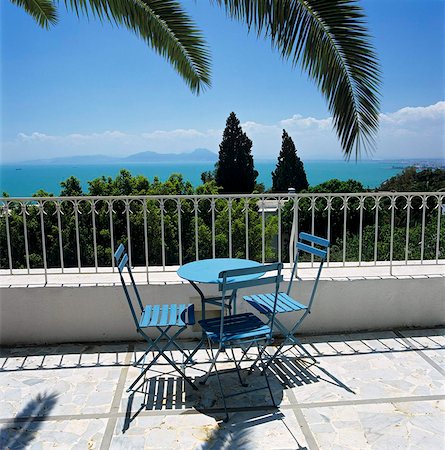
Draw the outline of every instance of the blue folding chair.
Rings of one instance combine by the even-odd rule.
[[[141,373],[133,382],[127,390],[128,393],[142,378],[150,368],[160,357],[164,358],[196,391],[198,389],[191,380],[187,377],[182,369],[166,353],[169,347],[174,346],[185,358],[185,364],[190,360],[197,349],[188,356],[181,347],[175,341],[182,332],[186,330],[187,326],[195,324],[194,304],[179,304],[149,305],[143,306],[129,263],[129,259],[124,247],[121,243],[115,253],[116,264],[118,268],[123,289],[135,323],[137,332],[147,341],[148,347],[140,359],[134,363],[134,367],[142,363],[142,369]],[[123,274],[125,268],[127,269],[133,288],[135,300],[131,296],[126,284]],[[155,340],[151,339],[144,331],[150,328],[156,328],[160,334]],[[148,353],[158,351],[149,364],[144,368],[145,359]],[[168,333],[171,328],[179,328],[174,334],[170,335]],[[165,343],[161,345],[161,338],[167,339]]]
[[[301,325],[303,321],[311,311],[323,265],[327,256],[327,249],[330,244],[329,240],[307,233],[301,232],[299,235],[300,241],[296,243],[296,254],[292,270],[291,278],[286,292],[279,292],[277,300],[273,294],[261,294],[245,296],[242,298],[261,313],[265,315],[270,319],[276,314],[293,313],[291,312],[301,313],[300,317],[292,328],[288,329],[276,318],[274,322],[275,326],[283,333],[284,338],[272,357],[268,361],[267,366],[279,355],[285,345],[289,342],[294,346],[298,345],[303,351],[307,355],[315,362],[315,360],[303,346],[301,342],[295,337],[295,333]],[[306,305],[292,298],[290,293],[296,273],[300,251],[307,253],[318,259],[319,266],[308,304]]]
[[[219,275],[220,280],[219,287],[221,294],[221,314],[220,318],[204,319],[199,322],[208,341],[208,346],[211,353],[211,365],[204,378],[200,383],[205,384],[214,367],[223,401],[226,416],[223,420],[227,422],[229,417],[227,409],[226,398],[221,382],[217,366],[217,359],[221,352],[225,352],[227,348],[231,349],[236,371],[240,382],[243,387],[248,385],[241,379],[240,365],[247,352],[243,352],[242,357],[237,361],[233,347],[237,345],[250,347],[256,343],[258,350],[258,356],[257,360],[261,361],[262,372],[265,376],[270,395],[274,406],[276,406],[262,357],[266,347],[271,342],[274,323],[276,300],[273,304],[269,322],[265,323],[252,313],[224,315],[225,309],[224,303],[231,300],[226,294],[231,291],[235,292],[239,289],[268,284],[275,284],[275,299],[277,298],[282,277],[282,262],[254,267],[222,271]],[[275,274],[260,278],[244,280],[242,276],[257,274],[265,275],[269,272],[275,272]],[[216,344],[218,348],[215,355],[212,344]]]

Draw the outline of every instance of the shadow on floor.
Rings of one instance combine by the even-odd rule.
[[[284,388],[291,388],[322,381],[335,385],[353,394],[357,394],[333,374],[324,368],[322,364],[316,364],[311,362],[298,356],[294,356],[290,357],[286,356],[275,359],[273,363],[270,366],[270,370],[280,382]]]
[[[208,437],[206,442],[200,446],[200,450],[230,450],[234,449],[241,450],[252,450],[258,448],[258,441],[263,443],[262,448],[267,448],[267,437],[263,427],[275,422],[274,427],[276,427],[276,422],[280,421],[284,424],[290,437],[293,441],[291,446],[287,445],[283,448],[292,448],[296,450],[308,450],[306,446],[302,446],[291,429],[287,426],[284,416],[280,411],[275,412],[259,411],[257,412],[237,412],[232,414],[231,420],[227,423],[221,422],[212,434]],[[263,425],[260,432],[256,427]],[[277,442],[274,442],[273,448],[277,448]]]
[[[129,347],[130,342],[113,342],[115,343],[68,344],[21,347],[5,347],[0,350],[0,372],[7,372],[33,370],[48,370],[74,368],[103,367],[123,366],[125,357]],[[434,350],[445,349],[444,341],[437,338],[444,335],[443,328],[433,328],[428,330],[407,329],[403,330],[392,330],[385,332],[375,332],[314,336],[301,339],[305,347],[315,357],[343,356],[350,355],[408,352],[422,350]],[[130,343],[135,345],[135,352],[142,352],[145,344],[139,341]],[[190,349],[195,346],[197,342],[182,342],[185,348]]]
[[[42,425],[44,420],[50,413],[57,401],[57,394],[51,393],[49,394],[39,394],[33,399],[29,401],[22,411],[19,412],[16,417],[4,425],[0,432],[0,448],[5,449],[21,449],[28,448],[29,445],[36,436],[36,434]]]

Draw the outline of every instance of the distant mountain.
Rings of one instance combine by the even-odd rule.
[[[149,151],[137,153],[127,157],[122,161],[131,162],[164,162],[162,163],[171,162],[212,162],[217,160],[217,155],[209,150],[207,149],[200,148],[188,153],[171,153],[163,154]]]
[[[20,163],[25,165],[79,165],[100,164],[133,163],[189,163],[212,162],[217,162],[218,155],[205,148],[198,148],[191,152],[173,153],[160,153],[149,151],[136,153],[122,158],[103,155],[85,155],[61,157],[25,161]]]
[[[77,165],[100,164],[104,164],[116,162],[116,158],[110,157],[103,155],[80,155],[78,156],[59,157],[53,158],[33,160],[24,161],[16,164],[37,165],[44,165],[48,164],[61,165]]]

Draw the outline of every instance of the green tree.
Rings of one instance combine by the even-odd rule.
[[[355,0],[297,0],[287,1],[265,0],[216,0],[212,2],[224,8],[229,17],[245,23],[247,28],[268,39],[283,58],[293,65],[299,64],[315,82],[324,97],[333,116],[333,123],[347,159],[354,153],[357,158],[362,149],[372,149],[378,127],[380,74],[378,64],[365,23],[365,16],[362,9]],[[210,85],[210,60],[208,48],[199,30],[177,0],[65,0],[65,5],[76,12],[111,21],[132,31],[157,52],[169,61],[195,93]],[[40,26],[47,28],[57,22],[55,0],[9,0],[23,8],[36,19]]]
[[[307,179],[303,163],[297,155],[297,152],[294,143],[292,139],[285,130],[283,130],[281,151],[278,157],[276,168],[272,173],[272,192],[287,192],[289,188],[295,188],[296,192],[308,189],[309,185]]]
[[[254,168],[254,162],[251,154],[252,142],[243,131],[239,121],[234,112],[232,112],[227,119],[222,141],[220,145],[219,155],[219,159],[216,164],[215,179],[217,185],[221,186],[224,193],[252,193],[255,188],[258,173]]]
[[[445,189],[445,170],[440,168],[434,169],[427,169],[419,171],[414,167],[408,167],[403,170],[403,172],[385,181],[379,186],[378,190],[383,191],[394,191],[429,192],[443,190]]]

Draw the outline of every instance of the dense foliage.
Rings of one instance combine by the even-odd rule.
[[[428,168],[420,171],[413,167],[408,167],[403,170],[403,172],[383,182],[378,189],[382,191],[428,192],[441,191],[445,190],[445,170],[440,168],[432,169]]]
[[[309,185],[307,179],[303,163],[297,155],[295,145],[292,139],[285,130],[283,130],[281,151],[280,151],[276,168],[272,173],[272,192],[288,192],[288,188],[294,188],[298,192],[308,189]]]
[[[48,267],[65,267],[112,266],[112,250],[121,242],[129,246],[133,265],[174,265],[200,258],[232,256],[271,261],[279,257],[278,229],[280,223],[281,255],[284,261],[288,260],[289,237],[293,221],[297,219],[298,231],[307,231],[326,236],[329,228],[331,242],[330,261],[362,261],[387,260],[391,259],[391,223],[394,223],[392,260],[443,258],[445,250],[445,222],[438,204],[438,196],[429,196],[423,208],[422,198],[417,195],[408,196],[400,194],[392,206],[390,197],[384,195],[378,203],[374,198],[359,196],[367,190],[355,180],[342,181],[334,179],[308,189],[308,193],[347,193],[353,195],[298,197],[282,201],[279,212],[267,213],[260,199],[228,199],[213,180],[195,188],[178,174],[174,174],[164,183],[156,178],[151,182],[142,176],[133,176],[125,169],[115,178],[101,177],[89,182],[88,192],[84,193],[79,181],[72,176],[62,183],[61,197],[78,196],[58,202],[51,201],[52,194],[40,191],[34,195],[49,200],[24,206],[11,200],[0,222],[0,263],[2,269],[9,268],[7,236],[9,230],[12,264],[14,268],[43,268],[43,244],[46,250]],[[106,197],[90,199],[84,194],[95,196],[126,196],[113,201]],[[434,172],[437,180],[443,179],[443,170]],[[210,198],[198,198],[198,194],[212,194]],[[178,199],[177,195],[191,195],[196,197]],[[149,195],[146,199],[127,197]],[[423,179],[424,175],[420,171],[416,178]],[[406,172],[398,176],[405,181]],[[443,184],[438,183],[437,189],[443,189]],[[26,247],[30,257],[26,261]],[[42,227],[45,237],[42,241]]]

